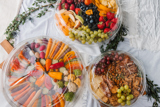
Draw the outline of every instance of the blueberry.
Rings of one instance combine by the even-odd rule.
[[[86,18],[86,22],[88,22],[88,18]]]
[[[91,14],[89,17],[90,19],[94,17],[92,16]]]
[[[92,18],[90,21],[90,23],[93,23],[94,22]]]
[[[90,9],[88,8],[90,7],[86,7],[86,10]]]
[[[82,6],[85,4],[82,2],[79,4]]]
[[[85,7],[83,7],[82,10],[85,11]]]

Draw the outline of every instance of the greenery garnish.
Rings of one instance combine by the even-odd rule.
[[[147,76],[146,74],[146,82],[147,82],[146,86],[147,84],[146,89],[146,94],[148,98],[148,100],[152,101],[150,100],[153,100],[150,98],[153,98],[155,100],[152,106],[154,107],[158,107],[158,103],[160,103],[160,98],[158,94],[159,92],[160,94],[160,87],[158,87],[158,84],[154,84],[153,81],[150,80]]]
[[[116,50],[118,45],[120,41],[124,41],[124,37],[122,36],[126,36],[128,31],[126,27],[122,24],[116,36],[112,41],[111,39],[109,43],[108,43],[106,48],[104,50],[104,45],[107,45],[104,43],[105,44],[101,45],[100,49],[101,53],[103,53],[109,50],[113,50],[111,49]]]
[[[19,31],[19,27],[22,23],[22,26],[26,21],[27,20],[33,21],[32,20],[34,19],[29,16],[36,11],[41,10],[37,15],[38,19],[39,18],[44,15],[45,15],[45,13],[49,11],[49,8],[54,8],[54,5],[52,4],[55,4],[56,0],[35,0],[35,1],[32,5],[34,6],[27,9],[29,10],[27,11],[17,15],[14,19],[9,25],[6,30],[5,34],[7,35],[6,39],[9,41],[12,46],[13,46],[14,42],[15,41],[12,41],[20,30]],[[44,5],[42,4],[47,3]]]

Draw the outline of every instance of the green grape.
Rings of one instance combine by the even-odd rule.
[[[91,38],[94,38],[95,36],[95,34],[91,34]]]
[[[124,106],[125,106],[125,102],[122,102],[121,105]]]
[[[118,88],[117,93],[121,93],[122,92],[120,88],[119,90]]]
[[[96,44],[98,40],[96,39],[94,39],[94,41]]]
[[[124,87],[125,90],[128,90],[129,88],[128,84],[127,86],[126,84]]]
[[[84,29],[85,26],[84,25],[80,26]]]
[[[76,31],[75,35],[78,36],[78,33]]]
[[[90,36],[87,36],[87,39],[90,39]]]
[[[70,34],[69,37],[72,38],[75,36],[72,34]]]
[[[123,95],[121,95],[121,99],[124,100],[125,100],[125,96]]]
[[[84,40],[81,41],[83,45],[84,44],[87,42]]]
[[[88,41],[88,44],[92,44],[92,41]]]
[[[117,97],[120,98],[121,96],[121,94],[117,94]]]
[[[100,38],[99,37],[98,42],[102,42],[102,39]]]
[[[134,97],[131,93],[130,96],[132,100]]]
[[[88,32],[87,34],[86,32],[86,36],[89,36]]]
[[[105,35],[103,34],[102,33],[101,38],[105,38]]]
[[[93,34],[93,31],[90,31],[90,34]]]
[[[89,33],[90,31],[89,27],[87,30],[86,28],[86,32]]]
[[[76,40],[74,39],[76,38],[72,38],[72,41]]]
[[[82,39],[85,39],[87,37],[83,36],[82,35]]]
[[[106,39],[108,39],[108,35],[106,34],[104,35]]]
[[[103,31],[99,29],[98,32],[101,33]]]
[[[92,38],[89,40],[92,42],[95,40]]]
[[[131,89],[126,90],[128,91],[129,94],[131,91]]]
[[[98,37],[101,37],[101,33],[98,33]]]
[[[93,34],[98,35],[98,32],[96,31],[93,32],[95,33]]]
[[[124,91],[124,87],[120,86],[122,87],[120,87],[121,91]]]
[[[122,99],[118,99],[118,103],[122,103],[124,101]]]
[[[132,99],[130,98],[132,97],[128,96],[125,98],[129,101]]]
[[[130,101],[126,101],[127,106],[128,105],[131,105],[131,102]]]
[[[86,27],[88,28],[88,24]]]
[[[69,35],[72,34],[73,34],[72,31],[69,31]]]
[[[87,27],[82,28],[85,30],[87,30]]]

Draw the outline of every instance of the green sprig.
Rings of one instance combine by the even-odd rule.
[[[119,31],[118,32],[115,38],[114,39],[109,41],[109,43],[108,43],[106,48],[104,50],[104,45],[106,45],[104,42],[103,46],[102,44],[100,48],[101,53],[107,52],[109,50],[116,50],[118,45],[120,41],[124,41],[124,36],[126,36],[128,31],[126,27],[122,24]]]
[[[48,13],[49,9],[50,8],[54,8],[54,5],[52,4],[55,4],[56,0],[36,0],[32,5],[35,7],[30,7],[29,6],[28,11],[22,13],[17,15],[14,19],[9,25],[6,30],[5,33],[8,36],[5,38],[9,41],[12,46],[13,46],[14,42],[15,41],[12,41],[18,33],[20,31],[19,28],[19,27],[22,23],[23,26],[27,20],[31,21],[34,19],[29,16],[36,11],[41,10],[37,15],[37,18],[39,18],[45,15],[47,11]],[[44,5],[42,5],[42,3],[47,3]]]

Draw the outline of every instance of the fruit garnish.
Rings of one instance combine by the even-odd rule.
[[[123,86],[125,87],[121,86],[120,89],[117,90],[117,96],[119,99],[118,98],[118,103],[121,103],[122,106],[125,106],[125,104],[130,105],[131,104],[130,99],[131,101],[134,97],[131,93],[130,95],[131,89],[130,90],[128,85]]]
[[[92,15],[93,13],[92,9],[90,9],[85,12],[87,15]]]

